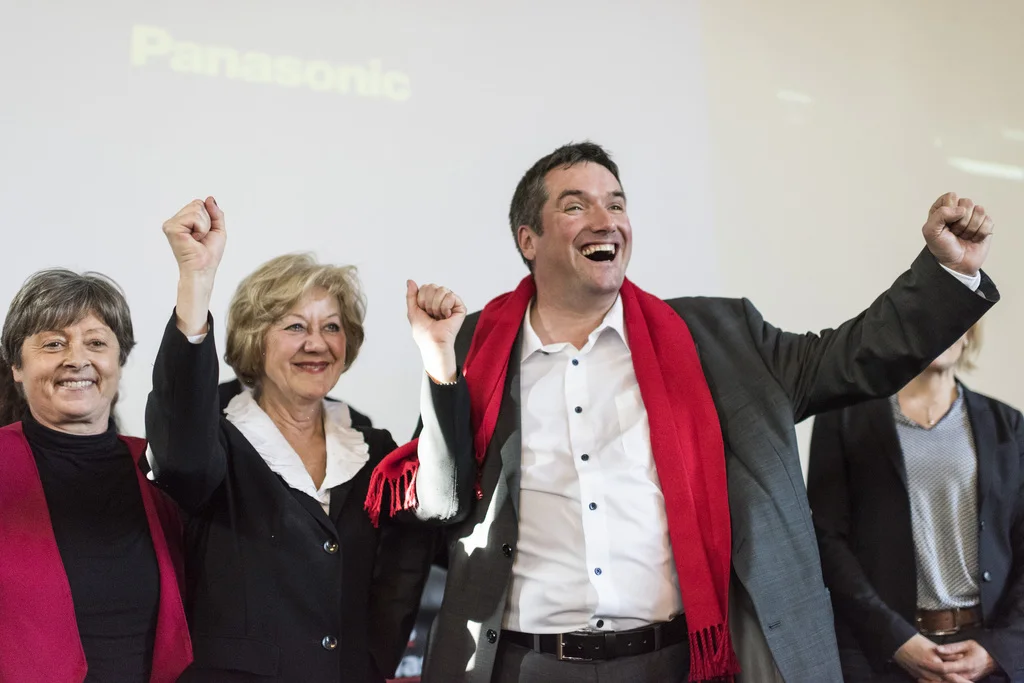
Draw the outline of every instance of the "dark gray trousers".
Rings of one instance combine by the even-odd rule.
[[[689,672],[689,649],[687,643],[679,643],[651,653],[590,662],[559,661],[554,655],[539,653],[521,646],[500,641],[498,645],[492,683],[686,683]]]

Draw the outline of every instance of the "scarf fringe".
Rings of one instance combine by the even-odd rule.
[[[417,506],[416,489],[416,481],[419,464],[417,459],[413,458],[401,461],[401,471],[392,477],[379,468],[375,469],[372,474],[364,507],[374,527],[378,527],[383,505],[385,493],[388,494],[389,506],[389,516],[393,517],[400,512],[413,509]]]
[[[732,683],[734,675],[740,672],[738,660],[732,646],[726,623],[724,623],[689,632],[690,664],[690,682]]]

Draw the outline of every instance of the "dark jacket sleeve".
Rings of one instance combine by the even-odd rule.
[[[440,529],[430,525],[382,524],[377,563],[371,594],[370,633],[371,648],[381,673],[388,677],[392,677],[405,652],[419,612],[422,597],[439,540]]]
[[[869,581],[849,544],[850,502],[847,474],[847,459],[841,426],[841,413],[833,412],[820,415],[815,419],[810,448],[808,479],[808,496],[821,556],[823,579],[830,592],[836,616],[849,628],[877,670],[892,657],[898,648],[917,633],[917,629],[882,600]]]
[[[176,325],[176,313],[171,314],[154,364],[153,385],[146,407],[146,432],[153,458],[152,469],[156,485],[166,492],[187,512],[194,513],[202,507],[222,483],[226,472],[226,445],[220,425],[218,386],[219,364],[217,359],[212,318],[208,319],[209,331],[201,343],[192,345]]]
[[[443,515],[427,510],[417,510],[419,519],[439,519],[447,525],[463,521],[469,514],[475,499],[474,493],[478,474],[471,414],[471,400],[467,382],[463,374],[464,364],[473,338],[480,313],[468,315],[455,341],[455,348],[457,363],[457,380],[455,385],[440,385],[428,381],[429,391],[430,415],[421,414],[415,437],[421,438],[424,420],[432,421],[434,430],[441,435],[448,459],[443,464],[449,469],[447,477],[454,485],[447,493],[447,498],[451,503]],[[446,544],[442,541],[437,546],[439,556]],[[427,462],[427,467],[437,467],[436,463]],[[438,496],[438,505],[446,496]],[[421,456],[420,467],[424,467],[424,460]],[[418,495],[422,504],[423,498],[418,490]]]
[[[386,522],[381,526],[370,599],[370,643],[372,653],[381,673],[388,677],[393,675],[407,647],[419,610],[424,588],[429,575],[431,564],[440,543],[440,529],[434,526],[390,523]],[[371,449],[377,461],[395,448],[394,442],[386,432],[374,430],[375,442]]]
[[[419,426],[416,433],[419,440],[419,470],[416,483],[417,507],[414,513],[416,519],[450,524],[461,521],[469,514],[475,482],[476,468],[470,414],[470,401],[468,387],[460,369],[456,385],[439,385],[427,379],[428,407],[420,417],[420,424],[432,425],[427,435]]]
[[[1011,536],[1012,562],[1006,591],[999,602],[997,615],[990,623],[990,628],[976,636],[977,643],[984,647],[1014,683],[1024,681],[1024,416],[1015,411],[1015,435],[1016,449],[1019,459],[1019,480],[1010,532]]]
[[[416,477],[416,505],[412,509],[404,508],[393,517],[396,521],[453,524],[463,521],[468,515],[472,506],[477,470],[475,458],[468,386],[462,374],[462,367],[478,314],[468,316],[456,340],[456,357],[459,362],[456,382],[450,385],[433,383],[424,373],[420,385],[420,399],[421,413],[412,438],[418,440],[417,449],[418,469]],[[386,486],[382,492],[381,510],[390,510],[391,487]]]
[[[763,359],[789,396],[794,408],[794,418],[798,422],[812,415],[870,399],[894,394],[965,333],[998,299],[998,293],[990,279],[982,273],[982,285],[974,292],[941,267],[925,248],[906,272],[862,313],[835,329],[824,330],[818,335],[785,333],[767,323],[749,301],[744,301],[748,323]]]

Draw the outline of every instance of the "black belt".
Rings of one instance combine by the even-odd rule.
[[[582,631],[560,634],[532,634],[502,630],[502,640],[539,652],[554,655],[561,661],[581,661],[604,660],[653,652],[672,645],[688,641],[687,625],[683,614],[670,621],[642,628],[615,632],[590,632]]]

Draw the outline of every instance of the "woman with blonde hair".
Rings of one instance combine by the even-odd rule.
[[[816,417],[811,444],[808,493],[819,542],[825,582],[831,593],[844,676],[847,682],[889,681],[1024,681],[1024,420],[1019,410],[969,389],[958,379],[958,372],[972,367],[982,344],[979,322],[896,395]]]
[[[284,255],[266,262],[241,282],[229,306],[225,358],[245,387],[221,412],[218,394],[218,364],[209,301],[226,237],[223,211],[212,198],[191,202],[163,225],[179,268],[176,308],[167,325],[154,369],[154,386],[146,411],[153,477],[186,511],[187,610],[195,649],[195,662],[180,680],[224,683],[247,681],[379,682],[397,663],[415,613],[435,548],[435,531],[420,525],[372,524],[363,507],[373,467],[396,446],[387,430],[353,426],[347,405],[325,399],[356,357],[363,342],[364,301],[354,268],[319,264],[309,255]],[[468,425],[462,433],[444,435],[464,463],[462,477],[453,461],[429,463],[425,479],[438,481],[436,496],[428,486],[413,514],[420,520],[448,521],[454,513],[449,494],[471,495],[472,469],[466,486],[465,466],[473,467]],[[469,400],[464,385],[438,386],[436,392],[454,406]]]

